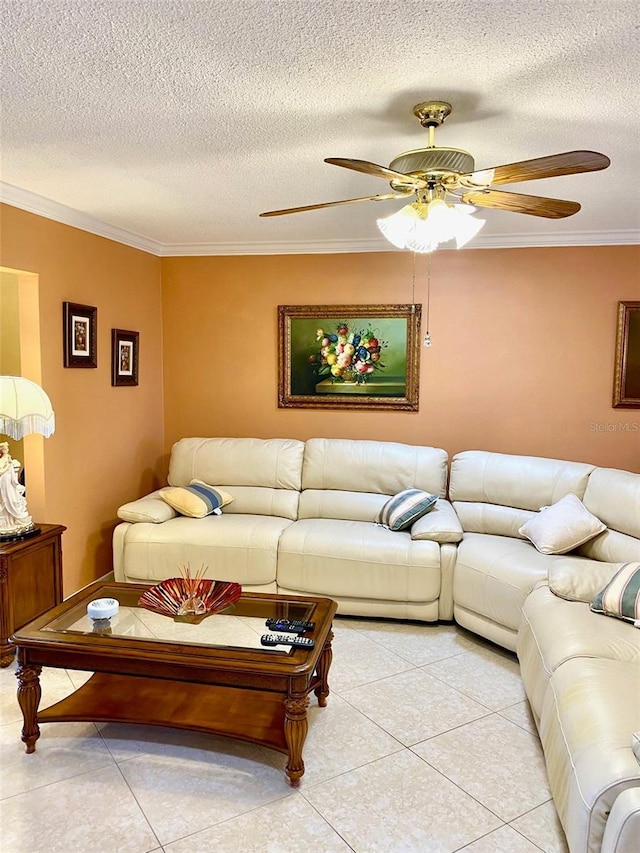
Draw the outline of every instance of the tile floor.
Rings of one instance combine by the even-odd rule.
[[[311,703],[309,731],[304,752],[306,771],[299,791],[288,788],[283,777],[284,756],[266,748],[177,730],[112,724],[66,723],[43,725],[36,753],[27,756],[20,741],[21,716],[15,697],[15,665],[0,671],[0,849],[5,853],[80,853],[90,849],[108,853],[302,853],[313,849],[319,853],[454,853],[568,853],[548,787],[540,744],[526,702],[515,657],[454,626],[336,618],[329,703],[323,710]],[[42,707],[60,699],[87,677],[84,673],[44,670]]]

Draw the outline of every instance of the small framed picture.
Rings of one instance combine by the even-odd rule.
[[[138,358],[139,332],[116,329],[112,329],[112,386],[138,386]]]
[[[67,302],[63,302],[63,333],[64,355],[64,367],[74,367],[97,368],[97,308],[90,306]]]

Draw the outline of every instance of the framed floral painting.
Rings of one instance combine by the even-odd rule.
[[[379,305],[303,306],[295,305],[278,307],[279,331],[279,373],[278,406],[282,408],[387,409],[417,411],[419,400],[419,341],[421,305]]]
[[[97,307],[90,306],[69,302],[63,302],[63,361],[64,367],[97,368]]]

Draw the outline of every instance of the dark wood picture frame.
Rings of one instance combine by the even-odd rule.
[[[139,347],[139,332],[119,329],[112,329],[112,386],[138,386]]]
[[[365,409],[418,411],[421,306],[416,304],[384,305],[292,305],[278,306],[279,349],[278,407],[283,408]]]
[[[97,307],[90,306],[69,302],[63,302],[63,348],[64,356],[63,363],[65,368],[97,368]]]
[[[613,408],[640,408],[640,301],[620,301],[618,307],[613,402]]]

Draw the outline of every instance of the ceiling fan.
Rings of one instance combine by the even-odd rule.
[[[476,171],[473,157],[465,150],[435,146],[435,129],[441,126],[452,111],[451,103],[434,100],[415,105],[413,113],[428,131],[427,147],[406,152],[395,157],[387,167],[363,160],[327,157],[325,162],[388,180],[393,192],[260,213],[260,217],[271,217],[366,201],[377,201],[415,196],[416,200],[390,217],[378,220],[379,229],[397,246],[418,251],[432,251],[439,242],[461,235],[457,246],[463,245],[477,233],[484,222],[466,215],[474,210],[463,205],[497,209],[554,219],[570,216],[581,210],[577,202],[492,189],[496,185],[507,184],[600,170],[609,167],[610,159],[601,153],[582,150],[567,152]],[[405,239],[407,233],[420,221],[425,222],[430,219],[432,231],[428,237]],[[440,226],[440,239],[435,240],[432,229],[436,225]],[[456,233],[454,218],[458,224]]]

